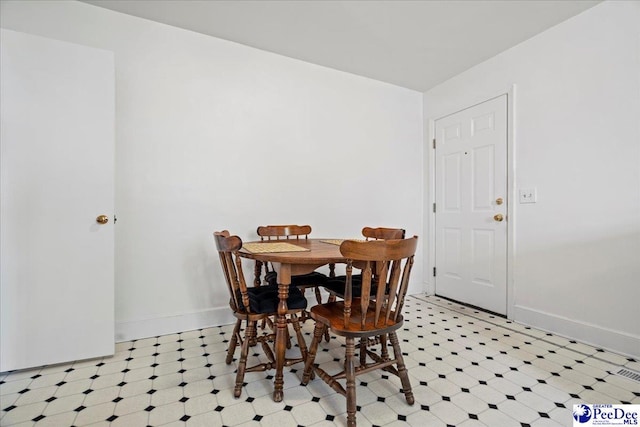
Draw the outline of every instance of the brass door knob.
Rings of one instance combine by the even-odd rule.
[[[104,224],[108,223],[109,218],[105,215],[101,215],[96,218],[96,222],[100,224]]]
[[[498,205],[502,205],[503,203],[503,198],[497,198],[496,200],[496,204]]]
[[[504,218],[502,214],[498,214],[494,215],[493,219],[498,222],[504,221],[503,220]]]

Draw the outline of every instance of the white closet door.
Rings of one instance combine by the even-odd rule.
[[[5,371],[107,355],[114,353],[114,162],[115,78],[113,53],[3,29],[1,35],[1,184],[0,371]],[[100,224],[95,220],[100,214],[108,217],[107,224]]]

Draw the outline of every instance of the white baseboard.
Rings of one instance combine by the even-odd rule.
[[[115,322],[115,341],[120,342],[188,331],[204,328],[233,324],[236,319],[228,306],[224,306],[190,313],[184,313],[153,318],[124,321]],[[323,301],[327,300],[329,294],[323,290],[322,295]],[[315,299],[309,291],[306,297]]]
[[[636,358],[640,358],[640,336],[602,327],[597,325],[575,320],[519,305],[514,305],[510,318],[515,321],[535,328],[543,330],[600,348]]]
[[[116,322],[115,327],[115,338],[116,342],[120,342],[175,333],[215,326],[231,324],[235,322],[235,318],[232,314],[230,308],[226,307],[211,309],[195,312],[152,318],[128,321]]]

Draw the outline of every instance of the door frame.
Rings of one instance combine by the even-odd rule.
[[[515,231],[517,198],[516,189],[516,134],[515,130],[516,122],[515,108],[516,100],[516,85],[514,84],[506,90],[461,102],[445,113],[428,119],[426,134],[428,138],[425,144],[425,165],[427,169],[424,188],[429,193],[425,200],[424,212],[426,213],[425,235],[432,237],[424,239],[425,250],[424,264],[427,268],[425,273],[425,291],[427,295],[434,295],[436,290],[433,272],[435,265],[435,253],[436,249],[435,234],[435,214],[432,207],[435,202],[436,179],[435,162],[435,150],[432,142],[435,137],[435,122],[442,118],[501,96],[507,95],[507,192],[508,196],[507,211],[507,261],[506,269],[507,273],[506,282],[507,301],[506,316],[511,320],[514,312],[514,286],[514,272],[516,249]]]

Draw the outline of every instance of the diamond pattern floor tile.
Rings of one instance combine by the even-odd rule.
[[[621,365],[637,371],[640,361],[512,322],[498,316],[436,297],[415,296],[406,299],[406,324],[398,333],[412,383],[416,404],[408,406],[397,378],[378,371],[357,377],[358,424],[364,426],[449,426],[472,427],[494,426],[537,427],[570,425],[573,403],[640,403],[640,384],[614,374]],[[285,370],[285,399],[278,403],[272,401],[273,372],[247,373],[240,399],[233,398],[236,363],[225,365],[226,348],[234,325],[224,326],[118,343],[114,357],[88,360],[21,371],[0,373],[0,426],[176,426],[187,427],[210,426],[344,426],[346,401],[318,378],[301,386],[302,365],[295,365]],[[328,370],[341,370],[342,340],[334,338],[319,345],[317,360]],[[311,340],[312,324],[308,321],[303,328],[307,340]]]

